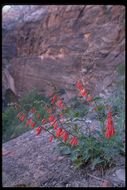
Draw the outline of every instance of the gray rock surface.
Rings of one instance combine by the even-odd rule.
[[[125,182],[125,169],[120,169],[116,171],[116,174],[119,179]]]
[[[101,183],[103,179],[110,180],[112,185],[115,187],[121,186],[125,186],[125,182],[121,181],[121,177],[117,178],[112,176],[116,168],[109,168],[102,177],[98,170],[93,171],[92,172],[88,165],[80,169],[76,169],[70,160],[70,157],[62,154],[57,148],[58,142],[54,141],[49,143],[49,136],[50,136],[47,132],[43,132],[38,136],[35,135],[35,131],[31,130],[18,137],[3,144],[2,149],[2,187],[16,187],[20,186],[29,187],[100,187]],[[121,166],[125,168],[125,158],[121,157],[123,158],[118,158],[117,164],[117,169],[121,169]],[[88,173],[90,173],[94,176],[99,178],[102,180],[97,180],[97,179],[89,176]],[[122,178],[123,180],[123,175]]]

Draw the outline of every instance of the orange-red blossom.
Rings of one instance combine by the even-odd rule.
[[[51,103],[54,104],[57,99],[57,96],[55,94],[51,100]]]
[[[114,122],[113,124],[112,113],[113,112],[109,111],[107,116],[107,120],[106,129],[105,136],[106,138],[110,138],[110,137],[115,135]]]
[[[64,109],[65,107],[62,100],[58,100],[57,103],[56,103],[59,108]]]
[[[83,88],[83,84],[79,81],[76,82],[76,87],[79,89],[80,93],[83,97],[86,97],[86,100],[89,102],[93,100],[92,96],[90,95],[88,95],[88,94],[84,87]]]
[[[36,128],[36,135],[39,135],[40,134],[42,130],[41,126],[40,126]]]
[[[78,140],[77,137],[72,137],[72,138],[70,142],[71,145],[77,145],[78,144]]]
[[[52,142],[54,138],[53,134],[52,136],[49,137],[49,141]]]

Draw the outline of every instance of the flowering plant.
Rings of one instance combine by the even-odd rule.
[[[104,167],[111,165],[114,158],[116,156],[120,153],[123,147],[122,140],[115,126],[112,114],[111,106],[106,106],[103,104],[99,104],[101,97],[92,97],[90,93],[85,89],[83,84],[79,81],[75,83],[75,88],[79,96],[76,100],[79,101],[76,108],[76,103],[70,101],[70,104],[65,103],[61,97],[59,91],[55,88],[54,93],[49,96],[49,101],[40,100],[45,111],[42,116],[39,111],[34,107],[28,111],[28,110],[21,111],[17,114],[17,118],[22,122],[23,122],[26,127],[30,126],[35,129],[36,135],[39,135],[45,131],[50,133],[49,141],[51,142],[55,140],[59,141],[59,147],[63,153],[70,155],[71,159],[76,165],[78,167],[82,165],[87,163],[91,163],[91,167],[94,169],[95,167],[100,165]],[[89,124],[93,121],[88,120],[90,115],[100,122],[95,128]],[[80,114],[80,107],[78,110],[77,107],[80,105],[79,102],[85,107],[82,114]],[[81,119],[83,123],[83,126],[78,126],[77,122],[81,116],[83,116]]]

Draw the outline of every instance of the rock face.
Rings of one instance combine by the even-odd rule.
[[[116,168],[111,168],[111,171],[107,170],[103,175],[97,170],[95,171],[91,170],[89,166],[83,167],[80,169],[75,168],[71,161],[69,156],[63,155],[57,148],[59,142],[53,141],[52,144],[49,140],[50,134],[44,131],[37,137],[34,130],[30,130],[22,135],[3,144],[2,149],[2,183],[3,187],[16,187],[20,186],[29,187],[102,187],[110,185],[99,180],[90,177],[88,174],[92,174],[92,176],[96,176],[97,178],[109,180],[111,181],[110,187],[125,187],[125,157],[116,157],[117,161],[117,168],[116,175],[113,179],[112,174]],[[122,164],[120,161],[122,158]]]
[[[3,47],[7,44],[14,44],[16,54],[10,58],[11,67],[10,68],[10,72],[13,77],[15,82],[16,90],[20,93],[30,90],[35,87],[41,91],[47,92],[49,90],[50,82],[53,82],[57,87],[69,89],[70,85],[76,82],[77,79],[82,80],[87,89],[91,92],[96,95],[100,93],[109,95],[117,86],[116,82],[117,74],[116,68],[119,64],[124,64],[125,60],[125,6],[85,5],[80,5],[44,6],[38,5],[40,6],[13,6],[7,11],[3,10]]]

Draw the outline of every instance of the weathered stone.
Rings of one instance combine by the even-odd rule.
[[[125,182],[125,169],[120,169],[116,171],[116,174],[119,179]]]
[[[116,81],[117,75],[113,74],[114,70],[116,70],[117,65],[124,64],[125,62],[125,28],[124,24],[125,18],[125,6],[110,6],[100,5],[94,6],[90,5],[65,5],[55,6],[57,5],[50,6],[46,5],[42,6],[35,5],[29,6],[24,5],[22,6],[10,6],[7,11],[3,11],[3,57],[8,57],[13,58],[12,62],[12,76],[16,84],[16,90],[20,93],[27,91],[35,87],[39,90],[47,93],[49,89],[48,82],[52,81],[58,88],[64,88],[68,89],[68,85],[75,83],[77,79],[82,79],[87,88],[93,95],[97,95],[100,93],[104,94],[108,96],[112,93],[117,86],[114,81]],[[15,54],[13,50],[14,43],[16,48]],[[6,49],[6,44],[10,45]],[[113,83],[116,85],[113,87]],[[104,92],[106,88],[107,92]]]

